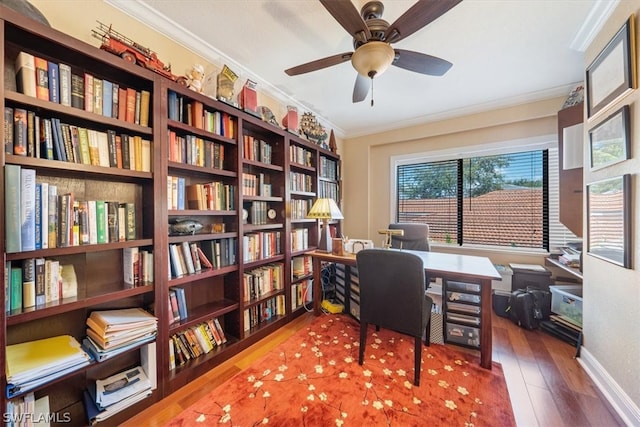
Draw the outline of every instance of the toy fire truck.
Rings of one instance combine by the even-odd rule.
[[[186,85],[188,79],[184,76],[177,76],[172,73],[170,64],[166,65],[158,59],[157,54],[149,48],[143,46],[114,30],[109,26],[97,21],[98,25],[97,29],[92,30],[92,36],[102,41],[100,48],[118,56],[134,64],[137,64],[181,84]]]

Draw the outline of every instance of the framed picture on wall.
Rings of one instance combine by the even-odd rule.
[[[635,19],[632,15],[590,65],[586,68],[587,100],[587,116],[591,117],[628,91],[636,88],[636,76]]]
[[[621,176],[598,181],[587,185],[587,253],[598,258],[608,261],[626,268],[631,268],[631,249],[632,245],[631,222],[631,174]]]
[[[629,158],[631,133],[630,130],[630,107],[626,105],[620,109],[589,131],[590,165],[592,170],[601,168],[616,163],[620,162]]]

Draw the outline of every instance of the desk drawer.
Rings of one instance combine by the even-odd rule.
[[[454,301],[459,302],[476,304],[480,304],[480,296],[478,295],[470,294],[461,292],[453,291],[447,291],[446,296],[448,301]]]
[[[446,322],[446,333],[445,338],[447,342],[458,344],[475,348],[480,348],[480,329],[476,327]]]
[[[446,280],[446,288],[448,291],[465,292],[473,292],[478,293],[481,291],[481,287],[479,284],[454,281]]]

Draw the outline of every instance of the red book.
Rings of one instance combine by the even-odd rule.
[[[34,61],[36,73],[36,98],[49,101],[49,93],[48,70],[48,64],[47,60],[38,57],[34,57]]]
[[[125,119],[128,122],[133,123],[135,122],[136,100],[136,93],[135,89],[127,88],[126,93],[126,103],[125,101],[126,106]]]

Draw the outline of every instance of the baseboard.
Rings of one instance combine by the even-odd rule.
[[[640,409],[620,387],[596,359],[589,352],[585,347],[581,347],[579,360],[578,361],[587,374],[592,380],[616,412],[628,426],[640,426]]]

